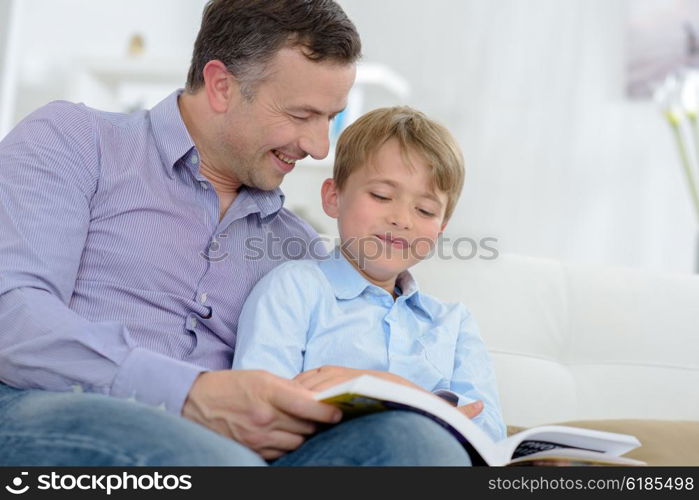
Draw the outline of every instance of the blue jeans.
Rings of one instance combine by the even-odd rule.
[[[0,384],[0,466],[42,465],[47,466],[263,466],[267,464],[262,458],[244,446],[185,419],[141,404],[95,394],[59,393],[36,390],[19,390]],[[411,413],[394,411],[371,415],[342,423],[312,437],[298,449],[273,462],[274,466],[446,465],[459,466],[471,465],[468,454],[445,430],[425,417]]]

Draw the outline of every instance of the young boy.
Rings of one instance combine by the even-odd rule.
[[[416,386],[444,398],[460,408],[484,429],[495,441],[505,437],[493,369],[473,318],[462,304],[447,304],[421,292],[407,269],[429,255],[452,214],[463,184],[463,161],[459,148],[447,129],[407,106],[370,111],[346,129],[338,140],[333,176],[322,185],[322,201],[325,214],[337,219],[341,244],[326,260],[294,260],[278,266],[258,282],[245,303],[239,321],[233,369],[264,369],[283,377],[294,378],[310,390],[320,390],[365,373]]]

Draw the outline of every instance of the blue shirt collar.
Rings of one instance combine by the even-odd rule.
[[[397,286],[401,291],[401,296],[405,298],[406,303],[413,308],[421,311],[431,320],[433,320],[433,316],[431,312],[425,304],[417,282],[410,272],[407,270],[398,275],[396,282]]]
[[[189,156],[195,145],[182,119],[178,105],[178,97],[184,90],[178,89],[152,108],[149,113],[153,137],[161,159],[170,178],[174,177],[173,169],[176,163],[186,155]]]
[[[327,257],[319,262],[320,267],[334,291],[336,298],[343,300],[355,299],[369,287],[378,288],[361,275],[345,257],[337,246]],[[417,282],[407,269],[397,277],[396,283],[401,292],[399,299],[403,296],[407,305],[422,312],[431,320],[434,318],[422,299]]]

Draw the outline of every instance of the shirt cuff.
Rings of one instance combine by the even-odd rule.
[[[194,381],[199,374],[205,370],[192,364],[171,358],[162,354],[142,348],[136,348],[131,351],[122,364],[113,382],[110,394],[116,397],[135,400],[148,405],[163,408],[169,412],[180,414],[185,400]]]
[[[474,402],[478,400],[466,397],[465,397],[461,395],[457,395],[458,399],[457,406],[463,406]]]

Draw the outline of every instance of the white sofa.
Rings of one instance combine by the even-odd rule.
[[[695,421],[699,429],[699,276],[643,273],[637,270],[565,264],[557,261],[501,254],[496,260],[440,260],[435,256],[412,269],[422,289],[443,299],[464,302],[475,316],[494,361],[505,421],[510,425],[529,426],[561,421],[603,419],[643,419]]]

